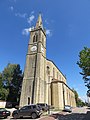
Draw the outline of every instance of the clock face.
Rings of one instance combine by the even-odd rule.
[[[31,46],[31,51],[36,51],[37,49],[36,45],[35,47],[34,45],[32,48]]]

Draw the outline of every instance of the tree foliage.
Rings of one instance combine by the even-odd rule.
[[[2,100],[6,100],[9,93],[9,91],[8,90],[4,88],[3,83],[2,74],[0,72],[0,99]]]
[[[78,94],[76,90],[74,89],[72,89],[75,95],[76,105],[79,106],[85,106],[85,103],[80,99]]]
[[[2,82],[2,74],[0,72],[0,87],[1,89],[3,85]]]
[[[79,73],[83,76],[84,82],[85,82],[88,89],[90,90],[90,48],[84,47],[84,49],[80,51],[79,56],[79,61],[77,63],[82,70],[83,71]]]
[[[72,89],[75,95],[75,100],[77,104],[78,98],[78,94],[76,90]]]
[[[0,99],[4,99],[11,102],[19,102],[20,94],[21,86],[23,77],[22,72],[20,68],[20,65],[18,64],[11,64],[9,63],[4,69],[0,75],[0,79],[1,77],[0,81],[1,91],[0,89],[1,97]]]

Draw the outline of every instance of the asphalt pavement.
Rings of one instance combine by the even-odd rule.
[[[90,120],[90,111],[88,111],[84,119],[82,120]]]
[[[51,115],[44,117],[42,117],[38,120],[90,120],[90,109],[89,109],[86,107],[82,107],[78,108],[79,107],[73,109],[72,113],[64,112],[52,113]]]
[[[52,111],[51,110],[50,115],[46,115],[39,117],[41,118],[35,119],[34,120],[90,120],[90,108],[85,107],[77,108],[79,107],[75,108],[74,108],[72,112],[73,113],[71,113],[60,111],[55,112],[57,111]],[[9,117],[6,119],[0,119],[3,120],[23,120],[21,119],[13,119],[11,115],[10,117]],[[24,117],[24,120],[32,120],[34,119],[28,118],[30,119],[25,119]]]

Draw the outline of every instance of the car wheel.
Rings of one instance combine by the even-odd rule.
[[[33,119],[37,118],[37,114],[36,113],[32,113],[31,118],[32,116],[32,120]]]
[[[16,119],[17,118],[19,118],[18,114],[15,114],[13,117]]]
[[[6,116],[3,118],[6,119],[8,117]]]
[[[23,116],[21,116],[19,117],[23,119]]]
[[[42,107],[42,111],[45,111],[44,107],[43,109]]]

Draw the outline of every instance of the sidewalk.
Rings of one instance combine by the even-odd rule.
[[[74,111],[72,113],[60,111],[50,111],[50,114],[49,115],[41,116],[42,117],[37,120],[90,120],[90,112],[89,110],[88,112],[86,108],[76,108],[72,110]]]
[[[52,111],[54,112],[50,112],[50,114],[46,116],[42,116],[42,117],[38,119],[40,120],[57,120],[58,116],[63,115],[69,114],[71,113],[60,111]]]

